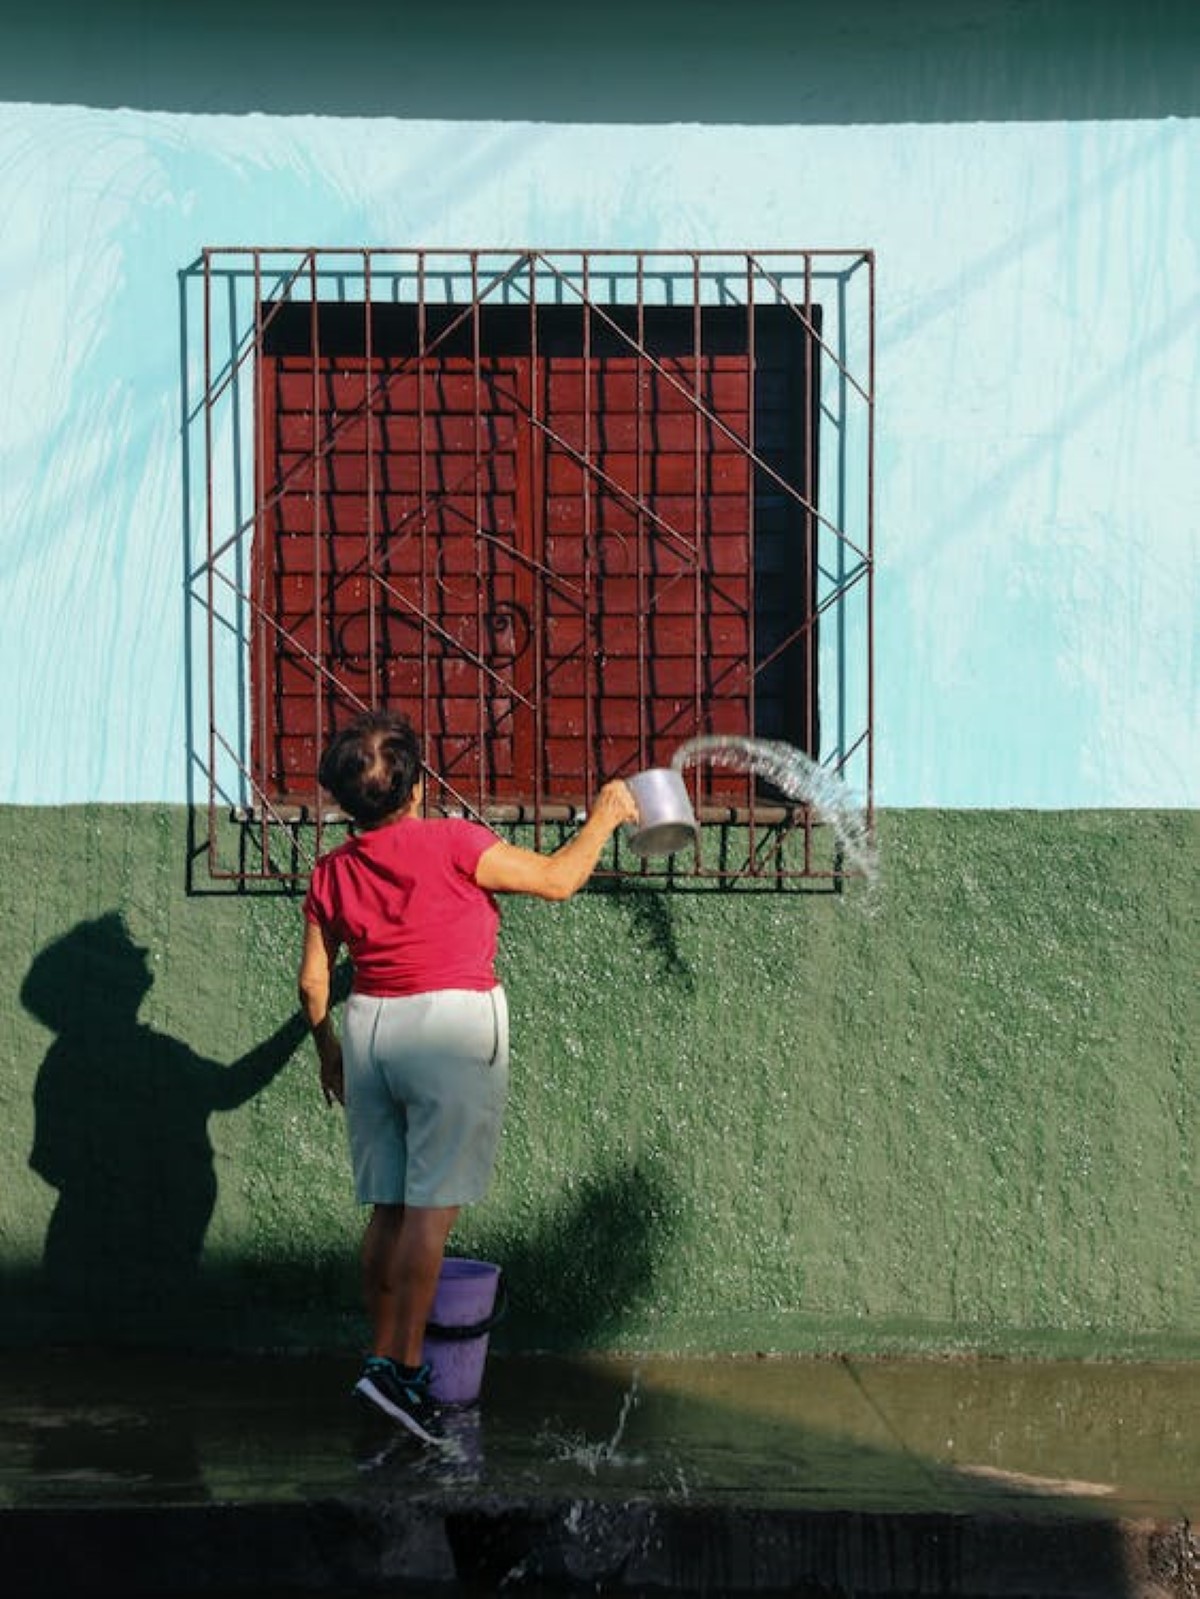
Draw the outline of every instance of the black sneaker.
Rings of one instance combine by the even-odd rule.
[[[440,1443],[440,1434],[437,1428],[437,1408],[429,1393],[431,1369],[428,1364],[422,1365],[414,1376],[405,1378],[392,1360],[384,1357],[371,1356],[367,1358],[354,1391],[360,1397],[403,1426],[423,1443]]]

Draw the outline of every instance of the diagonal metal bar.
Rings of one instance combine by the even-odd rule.
[[[309,462],[322,460],[330,454],[340,432],[366,417],[370,408],[381,396],[385,397],[391,386],[420,366],[455,332],[464,325],[486,299],[513,276],[523,262],[520,258],[507,272],[499,274],[480,291],[478,299],[473,299],[432,339],[411,356],[405,358],[394,371],[382,377],[358,405],[342,414],[326,431],[317,447],[285,475],[263,502],[262,509],[268,510],[285,491],[292,478]]]
[[[291,644],[319,676],[320,680],[332,683],[363,711],[371,708],[358,694],[348,688],[332,671],[265,607],[224,573],[217,570],[214,575],[260,620],[266,623],[277,637]],[[373,579],[387,594],[424,622],[470,664],[494,680],[503,690],[528,708],[533,709],[532,703],[504,678],[493,670],[482,657],[476,655],[451,633],[437,624],[417,605],[382,577],[377,574]]]
[[[441,627],[418,605],[397,589],[381,575],[376,575],[374,579],[388,596],[395,599],[460,654],[463,658],[496,683],[508,694],[532,711],[533,703],[510,682],[491,668],[482,656],[477,655],[447,630]]]
[[[226,586],[254,617],[266,624],[276,637],[291,645],[294,649],[322,680],[333,685],[361,710],[365,711],[371,708],[356,692],[343,683],[332,670],[264,606],[226,574],[218,570],[212,574]]]
[[[236,770],[245,782],[251,794],[259,798],[264,813],[283,831],[287,834],[296,848],[301,849],[298,828],[283,817],[261,785],[257,781],[237,750],[233,748],[219,729],[214,729],[216,740],[233,763]],[[303,849],[310,867],[315,863],[315,851]],[[267,835],[270,829],[264,824],[263,835],[263,852],[267,855]],[[270,868],[268,860],[264,873]]]
[[[592,305],[591,309],[603,321],[660,376],[693,404],[702,416],[728,437],[750,461],[807,512],[865,561],[871,558],[854,541],[799,490],[751,448],[749,444],[715,412],[698,400],[690,389],[665,367],[614,319],[608,316],[602,306]],[[568,274],[559,272],[545,256],[539,256],[556,276],[578,297],[582,298],[580,291]]]
[[[370,705],[309,649],[287,628],[222,573],[216,573],[222,582],[230,589],[267,624],[277,636],[290,644],[321,679],[331,685],[358,709],[364,711],[371,709]],[[481,820],[481,813],[440,774],[436,773],[423,762],[423,770],[460,805]],[[212,730],[215,738],[226,747],[251,788],[257,792],[262,790],[242,761],[213,724]]]
[[[518,396],[499,389],[500,393],[517,407],[530,423],[574,460],[587,474],[621,499],[632,509],[648,518],[667,536],[680,544],[693,559],[698,558],[699,547],[625,487],[607,474],[585,454],[574,447],[528,407],[523,404]]]
[[[843,601],[847,593],[868,575],[868,566],[860,566],[835,592],[829,595],[784,639],[760,662],[753,668],[756,674],[764,670],[802,638],[815,635],[816,623],[825,613]]]
[[[751,255],[749,259],[758,273],[769,282],[783,304],[795,315],[811,338],[829,358],[838,371],[851,385],[869,406],[874,404],[873,396],[855,377],[834,349],[816,328],[802,306],[795,303],[777,277],[760,264],[760,259]]]
[[[225,367],[217,374],[211,387],[198,403],[194,416],[204,404],[214,404],[231,384],[246,358],[256,349],[261,332],[269,328],[283,306],[291,302],[292,286],[304,270],[307,259],[306,255],[290,276],[284,276],[281,296],[266,302],[271,308],[258,326],[254,326],[236,345]],[[255,269],[249,273],[211,272],[210,259],[215,252],[206,249],[202,252],[206,279],[213,276],[226,280],[232,277],[249,276],[252,282],[256,279],[261,251],[250,252],[256,264]],[[193,420],[191,415],[184,420]]]

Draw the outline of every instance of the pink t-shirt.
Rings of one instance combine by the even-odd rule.
[[[317,860],[303,908],[307,918],[345,943],[353,960],[355,992],[378,996],[404,995],[447,989],[488,990],[497,984],[494,967],[500,914],[495,898],[476,884],[473,875],[480,856],[497,841],[496,835],[480,824],[463,819],[406,818],[357,835]]]

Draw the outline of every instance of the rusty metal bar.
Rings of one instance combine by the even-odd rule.
[[[327,455],[342,432],[362,416],[361,407],[349,411],[329,428],[319,450],[320,455]],[[424,351],[425,356],[430,355],[456,331],[470,319],[472,310],[470,304],[460,316],[451,320]],[[399,377],[406,375],[410,362],[403,362],[398,369],[384,380],[382,386],[387,387]],[[284,493],[292,476],[301,470],[301,462],[292,472],[283,476],[280,481],[279,494]],[[493,280],[484,292],[485,296],[512,275],[511,271]],[[420,252],[422,260],[427,252]]]
[[[261,802],[260,837],[263,841],[262,864],[256,874],[237,873],[238,877],[252,876],[256,880],[269,880],[278,875],[273,869],[267,844],[269,819],[274,822],[292,837],[294,851],[298,846],[298,842],[291,833],[291,829],[279,810],[273,803],[267,793],[259,788],[255,781],[253,771],[245,764],[237,750],[218,734],[221,746],[232,761],[252,793],[257,794]],[[305,851],[309,856],[309,867],[315,862],[317,852],[315,846],[313,852]]]
[[[533,583],[533,675],[534,693],[533,718],[534,729],[533,752],[534,847],[541,850],[543,842],[543,811],[549,788],[546,755],[546,720],[545,703],[548,696],[546,673],[546,630],[547,608],[544,582]],[[545,496],[537,494],[533,486],[538,482],[542,443],[538,429],[536,425],[526,428],[527,484],[533,552],[549,574]],[[536,418],[542,410],[542,376],[540,359],[537,274],[536,261],[528,259],[528,323],[530,362],[528,378],[530,416]]]
[[[747,690],[747,733],[752,736],[757,732],[757,638],[756,615],[759,578],[757,568],[755,543],[757,526],[757,488],[754,469],[748,460],[746,495],[746,570],[749,575],[747,598],[747,658],[750,667]],[[748,255],[746,265],[747,357],[746,370],[747,447],[751,461],[757,452],[757,407],[755,401],[757,377],[757,356],[754,260]],[[747,776],[747,787],[749,815],[749,851],[753,858],[757,821],[757,792],[752,778]]]
[[[812,610],[755,668],[755,672],[761,671],[778,659],[789,648],[799,640],[812,633],[816,621],[832,608],[841,604],[848,593],[869,575],[871,570],[869,563],[863,562]]]
[[[261,439],[261,432],[270,425],[270,419],[277,421],[274,397],[269,408],[266,403],[264,373],[261,257],[256,251],[253,267],[254,330],[256,403],[255,432],[255,500],[253,516],[253,539],[264,554],[270,542],[262,507],[264,498],[260,478],[265,466],[267,441]],[[274,729],[269,680],[271,658],[267,648],[267,632],[259,625],[255,630],[257,641],[256,659],[251,675],[251,694],[257,701],[253,711],[259,731],[257,774],[260,785],[265,787],[270,767],[270,751],[266,730]],[[267,562],[260,556],[258,585],[254,600],[262,613],[266,612]],[[264,827],[263,847],[265,853],[270,853]]]
[[[364,439],[366,490],[366,537],[368,573],[368,619],[369,681],[372,704],[378,706],[380,699],[379,658],[379,629],[377,605],[377,581],[380,565],[380,553],[376,523],[377,511],[375,475],[375,420],[371,376],[374,363],[371,251],[363,251],[364,288],[364,406],[366,414]],[[385,420],[380,418],[381,429],[386,426]]]
[[[324,589],[325,575],[322,499],[324,488],[323,461],[318,448],[318,431],[320,424],[320,384],[321,366],[317,256],[315,252],[310,256],[310,291],[312,298],[310,318],[313,381],[312,396],[313,469],[312,492],[313,514],[313,611],[315,652],[323,659],[325,655],[323,625],[326,609]],[[323,748],[325,740],[325,703],[323,674],[314,676],[314,715],[315,747],[318,752]]]
[[[692,485],[693,489],[693,536],[699,554],[693,566],[692,598],[693,692],[692,724],[700,731],[705,708],[712,715],[712,706],[707,707],[704,686],[704,620],[709,611],[705,604],[706,584],[711,595],[714,559],[712,517],[706,514],[707,501],[704,491],[706,459],[703,434],[703,315],[699,253],[692,252],[692,284],[693,453]],[[715,374],[711,386],[712,404],[715,409],[717,388]]]
[[[426,354],[428,335],[426,289],[426,256],[423,250],[418,256],[417,277],[417,385],[418,473],[421,542],[420,555],[420,693],[421,697],[420,728],[422,740],[427,739],[431,698],[431,672],[429,652],[430,610],[429,603],[430,557],[428,472],[425,445],[427,417],[426,404]],[[424,808],[427,813],[431,798],[427,792]]]
[[[479,262],[477,253],[471,254],[472,329],[472,361],[475,399],[472,422],[474,494],[473,541],[478,547],[478,530],[484,525],[481,474],[482,456],[481,441],[483,384],[482,375],[480,309],[478,279]],[[478,804],[481,810],[485,802],[485,771],[488,749],[486,741],[486,707],[483,672],[479,672],[476,683],[477,751],[476,771]],[[485,659],[487,616],[484,603],[484,574],[481,570],[475,589],[476,645],[481,660]]]
[[[647,724],[649,629],[647,595],[647,530],[645,513],[646,483],[645,438],[646,433],[645,396],[639,363],[635,363],[635,440],[636,456],[635,483],[637,507],[635,518],[637,545],[636,563],[638,596],[636,676],[637,696],[638,767],[641,771],[649,765],[649,730]],[[639,251],[636,260],[636,321],[639,347],[645,346],[645,254]]]
[[[874,659],[874,498],[875,476],[876,314],[876,292],[875,259],[873,253],[868,253],[868,392],[866,477],[867,481],[867,546],[869,563],[867,584],[866,661],[867,684],[866,807],[868,827],[874,832]]]
[[[814,502],[818,498],[814,481],[814,429],[811,416],[814,400],[815,378],[813,370],[812,258],[806,253],[804,260],[803,358],[801,364],[802,400],[804,425],[804,490],[806,498]],[[814,686],[816,666],[816,618],[806,627],[804,640],[805,662],[803,723],[805,731],[804,750],[816,760],[814,717]],[[818,532],[811,515],[803,513],[803,550],[801,612],[803,622],[807,624],[815,591],[818,557]],[[806,807],[804,830],[804,861],[806,872],[812,869],[813,830],[811,807]]]
[[[585,252],[591,260],[628,259],[631,252],[627,246],[589,247],[583,252],[574,247],[570,248],[504,244],[476,244],[444,244],[431,251],[426,247],[399,249],[389,246],[366,246],[371,254],[405,257],[434,253],[442,257],[465,259],[473,252],[483,256],[510,256],[519,260],[532,255],[540,256],[548,262],[567,254],[574,256]],[[314,253],[324,257],[362,256],[365,247],[358,245],[322,245],[294,242],[255,247],[239,244],[215,244],[205,247],[208,254],[244,257],[253,247],[273,256],[307,256]],[[822,260],[865,260],[874,254],[871,246],[814,246],[801,248],[761,247],[744,245],[737,247],[736,254],[752,254],[756,260],[794,262],[802,252]],[[639,253],[649,260],[666,259],[678,260],[681,252],[677,247],[643,247]],[[700,252],[726,257],[735,252],[727,250],[716,252]],[[512,268],[495,281],[511,277]]]
[[[524,706],[531,707],[532,702],[491,667],[484,656],[471,650],[449,630],[441,625],[392,584],[388,578],[381,576],[379,580],[381,589],[390,598],[395,600],[425,624],[425,630],[452,646],[463,658],[507,692],[511,692]]]
[[[560,448],[585,470],[586,474],[608,489],[636,512],[640,511],[667,537],[680,544],[690,556],[695,557],[698,552],[696,545],[643,502],[639,505],[626,487],[613,478],[594,462],[589,462],[582,452],[576,449],[562,436],[541,419],[535,418],[526,411],[526,416],[548,440]]]
[[[213,473],[212,376],[211,348],[212,336],[212,284],[210,251],[203,252],[203,282],[204,378],[203,414],[206,468],[205,481],[207,663],[208,762],[209,797],[208,808],[208,861],[211,874],[216,862],[216,797],[217,785],[216,760],[216,714],[214,538],[215,518]]]
[[[593,528],[593,490],[591,477],[585,473],[581,479],[582,509],[584,616],[584,727],[583,796],[585,805],[590,805],[595,796],[595,774],[594,770],[596,726],[595,704],[596,690],[596,630],[604,628],[603,618],[596,610],[595,555]],[[582,321],[582,420],[583,456],[590,463],[593,454],[591,417],[592,399],[592,358],[589,259],[585,251],[581,256],[581,277],[583,288]]]
[[[351,689],[340,681],[322,657],[310,650],[298,636],[280,623],[266,602],[256,600],[252,591],[240,588],[235,581],[219,570],[212,574],[216,580],[222,583],[238,601],[246,605],[257,621],[266,624],[278,639],[286,641],[300,655],[315,674],[328,681],[329,685],[343,693],[362,711],[370,709],[369,705]]]

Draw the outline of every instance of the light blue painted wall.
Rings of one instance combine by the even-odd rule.
[[[0,801],[30,803],[186,798],[179,276],[205,244],[871,247],[878,251],[877,802],[890,806],[1195,806],[1200,798],[1197,638],[1197,449],[1200,383],[1200,121],[1194,119],[815,126],[589,125],[182,114],[9,103],[0,110],[0,661],[13,708]]]

